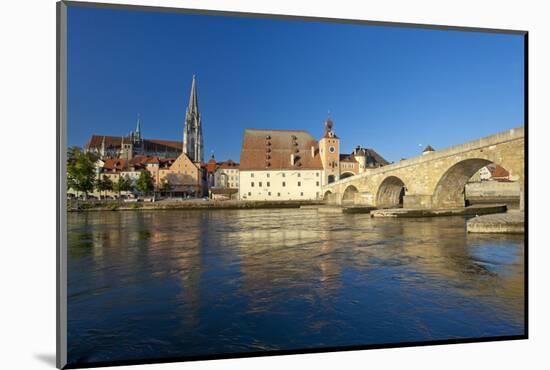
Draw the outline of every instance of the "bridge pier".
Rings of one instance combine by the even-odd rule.
[[[327,192],[324,197],[324,200],[326,204],[333,205],[337,205],[339,201],[339,194],[335,193]]]
[[[418,209],[425,209],[432,208],[432,195],[412,195],[408,194],[403,197],[403,208]]]

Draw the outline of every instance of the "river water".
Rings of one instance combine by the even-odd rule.
[[[465,218],[374,219],[362,214],[317,214],[317,210],[283,209],[279,210],[147,211],[68,213],[68,363],[80,363],[281,350],[524,334],[524,236],[473,235],[465,233]]]

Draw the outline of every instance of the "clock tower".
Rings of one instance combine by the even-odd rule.
[[[324,180],[323,185],[325,185],[339,180],[340,174],[340,149],[339,145],[340,143],[339,139],[335,134],[333,130],[333,121],[329,116],[325,123],[325,130],[324,135],[319,142],[319,150],[324,170]]]

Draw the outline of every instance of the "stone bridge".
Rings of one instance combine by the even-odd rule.
[[[396,207],[413,208],[453,208],[465,206],[464,188],[467,182],[479,169],[491,163],[497,164],[509,171],[511,181],[519,181],[520,193],[520,210],[524,209],[524,127],[519,127],[473,141],[432,152],[375,169],[367,169],[364,173],[329,184],[323,187],[324,198],[328,204],[373,206],[379,208],[392,208]]]

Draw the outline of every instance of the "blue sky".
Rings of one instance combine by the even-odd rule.
[[[304,129],[318,139],[323,134],[323,123],[330,110],[344,153],[359,145],[373,148],[391,162],[421,154],[419,145],[429,144],[438,149],[523,125],[524,108],[523,95],[524,81],[523,36],[469,32],[431,30],[290,20],[278,20],[68,7],[68,144],[83,146],[91,134],[124,135],[134,128],[137,114],[141,115],[143,136],[147,138],[181,140],[192,75],[196,74],[205,148],[205,160],[213,150],[217,160],[239,159],[243,130],[247,128]]]

